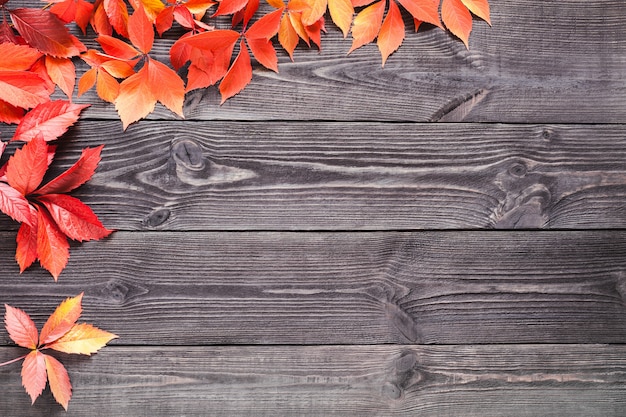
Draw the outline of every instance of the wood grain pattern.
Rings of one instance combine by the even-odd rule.
[[[39,325],[63,298],[85,290],[85,319],[121,336],[119,343],[138,345],[274,344],[483,343],[626,343],[626,232],[599,232],[300,233],[118,232],[106,241],[89,243],[73,249],[70,263],[54,286],[48,273],[35,267],[16,280],[18,269],[13,258],[14,233],[0,233],[0,247],[7,248],[0,257],[0,291],[5,302],[33,313]],[[2,344],[10,342],[6,334],[0,334]]]
[[[343,39],[339,30],[329,23],[329,33],[325,36],[322,50],[298,50],[293,64],[285,52],[281,52],[279,73],[257,68],[252,84],[243,93],[220,107],[217,89],[198,90],[187,95],[185,117],[197,120],[305,120],[452,121],[538,123],[622,123],[626,116],[626,33],[623,29],[626,11],[621,0],[571,0],[552,2],[500,0],[491,5],[493,28],[476,20],[470,40],[470,50],[446,32],[432,28],[423,29],[417,34],[409,33],[402,46],[382,69],[380,55],[373,44],[346,56],[351,42]],[[91,92],[77,101],[95,104],[85,113],[90,117],[117,119],[113,106],[103,103]],[[152,55],[165,60],[173,39],[158,41]],[[160,106],[152,119],[175,119],[173,114]],[[31,0],[12,1],[12,5],[33,5]]]
[[[83,122],[65,140],[55,164],[57,172],[73,163],[82,148],[106,143],[102,162],[94,179],[75,193],[94,208],[108,227],[123,230],[378,230],[478,228],[626,228],[626,128],[622,125],[520,125],[341,123],[272,123],[150,122],[131,127],[124,135],[116,122]],[[0,218],[0,230],[12,227],[10,218]],[[8,136],[11,129],[0,127],[0,134]]]
[[[16,410],[29,410],[30,416],[86,416],[97,410],[98,416],[265,416],[443,416],[521,416],[619,417],[626,412],[626,346],[575,345],[435,346],[408,346],[337,346],[321,347],[299,346],[247,347],[126,347],[108,348],[91,358],[63,358],[75,387],[74,396],[67,413],[53,403],[47,390],[31,409],[28,397],[19,384],[19,365],[0,372],[3,394],[0,398],[0,414],[11,415]],[[18,349],[0,348],[0,359],[12,357]]]

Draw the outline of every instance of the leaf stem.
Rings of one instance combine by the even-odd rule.
[[[12,360],[2,363],[0,363],[0,367],[3,366],[8,365],[12,363],[16,362],[23,359],[27,356],[27,354],[22,356],[21,356]]]

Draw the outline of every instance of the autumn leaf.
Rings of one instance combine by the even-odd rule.
[[[40,134],[45,141],[51,141],[57,139],[67,131],[78,119],[82,110],[90,105],[80,105],[61,100],[57,100],[40,104],[28,113],[23,119],[16,129],[12,141],[30,141]]]
[[[7,180],[10,186],[25,196],[33,192],[40,184],[48,168],[48,147],[41,136],[36,136],[29,144],[29,145],[15,151],[14,155],[8,160],[6,174]]]
[[[439,15],[439,6],[440,0],[398,0],[399,2],[413,17],[421,22],[426,22],[441,28],[442,27]]]
[[[382,65],[384,66],[385,63],[390,54],[397,50],[403,42],[405,34],[405,28],[401,13],[398,7],[394,1],[390,1],[387,14],[383,22],[378,35],[377,44],[382,56]]]
[[[145,12],[143,7],[139,7],[130,17],[128,20],[128,37],[132,44],[143,53],[145,54],[149,53],[152,48],[154,40],[154,27]]]
[[[126,38],[130,37],[127,29],[129,17],[128,10],[124,0],[103,0],[103,9],[108,17],[108,21],[118,34]]]
[[[0,62],[0,71],[28,71],[31,67],[42,55],[39,51],[26,45],[20,45],[6,42],[8,43],[0,43],[0,54],[3,58]]]
[[[491,26],[490,15],[490,8],[487,0],[462,0],[462,3],[468,8],[470,12],[482,19],[486,21]]]
[[[45,206],[48,212],[54,220],[59,229],[68,237],[76,241],[93,240],[98,240],[109,235],[112,231],[105,228],[90,208],[79,200],[74,197],[63,194],[48,194],[37,198],[38,202]]]
[[[76,74],[74,65],[70,58],[57,58],[50,56],[46,56],[45,61],[45,65],[50,78],[71,101],[71,99],[75,85]]]
[[[353,43],[348,53],[350,53],[360,47],[373,41],[379,33],[382,23],[385,7],[385,0],[381,0],[367,7],[356,15],[352,29]]]
[[[469,48],[469,37],[472,27],[472,17],[469,11],[461,0],[442,0],[441,13],[443,22],[448,30],[464,42],[466,48]]]
[[[22,108],[29,109],[34,107],[49,100],[50,92],[47,87],[45,80],[38,75],[28,71],[0,71],[0,99],[14,106]]]
[[[85,148],[77,162],[64,172],[38,189],[37,193],[42,195],[51,194],[67,193],[77,188],[89,180],[93,175],[101,159],[101,152],[103,145],[93,148]]]
[[[220,83],[219,89],[222,97],[221,104],[222,104],[229,98],[239,93],[245,86],[249,84],[252,79],[252,70],[250,56],[243,40],[240,41],[240,51],[232,65]]]
[[[22,310],[5,304],[5,325],[10,337],[17,345],[30,350],[28,354],[14,360],[3,363],[2,366],[24,359],[21,373],[22,383],[33,404],[41,394],[47,382],[56,401],[67,411],[72,394],[72,387],[68,373],[64,366],[55,357],[41,352],[50,349],[66,353],[89,355],[97,352],[109,342],[118,336],[100,329],[90,324],[82,323],[76,323],[82,311],[82,304],[83,292],[75,297],[69,297],[60,304],[46,322],[39,337],[36,327],[29,315]]]

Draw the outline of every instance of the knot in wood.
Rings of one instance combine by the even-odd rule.
[[[197,171],[203,170],[205,166],[205,160],[202,153],[202,147],[194,141],[190,139],[184,139],[176,141],[172,146],[171,154],[177,165],[182,166],[188,170]]]
[[[166,208],[159,208],[150,213],[149,215],[144,218],[144,224],[149,227],[156,227],[161,225],[166,222],[169,218],[171,214],[170,210]]]

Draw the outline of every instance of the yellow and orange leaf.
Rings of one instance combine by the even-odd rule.
[[[83,323],[75,325],[62,337],[46,347],[66,353],[89,355],[95,353],[103,347],[110,341],[118,336],[98,328],[90,324]]]
[[[441,12],[443,22],[449,31],[463,41],[466,47],[469,48],[469,36],[472,29],[472,17],[469,11],[461,0],[443,0]]]
[[[391,54],[399,48],[403,41],[405,36],[405,27],[400,10],[394,1],[390,1],[387,14],[383,22],[378,35],[377,44],[382,56],[382,65],[384,66],[387,59]]]
[[[280,24],[278,35],[278,40],[281,45],[288,53],[293,62],[293,54],[298,43],[300,38],[297,33],[291,22],[291,20],[288,14],[285,14],[282,18]]]
[[[360,47],[373,41],[377,36],[381,28],[385,7],[385,0],[381,0],[367,7],[356,15],[352,29],[353,43],[348,53],[350,53]]]
[[[490,8],[487,0],[462,0],[463,4],[469,9],[471,13],[486,21],[491,26],[490,15]]]
[[[45,345],[53,342],[60,338],[72,328],[82,313],[82,303],[83,293],[82,293],[74,297],[68,297],[61,303],[59,305],[43,326],[40,337],[40,343]]]
[[[22,377],[22,384],[31,398],[33,404],[36,399],[43,391],[46,385],[47,379],[46,365],[44,355],[40,352],[36,350],[32,350],[25,358],[22,367],[21,375]]]
[[[350,29],[352,23],[354,12],[354,8],[350,0],[328,0],[328,8],[332,20],[342,31],[344,38],[346,38]]]
[[[147,65],[145,65],[137,73],[124,80],[120,85],[119,93],[115,101],[115,107],[122,121],[124,130],[131,124],[145,117],[155,109],[156,100],[149,82],[149,75]]]
[[[442,27],[439,15],[439,4],[440,0],[398,0],[399,2],[414,18],[424,22],[430,23],[438,27]]]
[[[308,5],[307,9],[302,10],[302,22],[305,26],[312,25],[322,17],[326,12],[328,4],[328,0],[304,0],[302,1]]]
[[[72,394],[72,388],[67,370],[65,368],[57,359],[49,355],[43,355],[45,360],[45,365],[47,373],[50,389],[56,401],[67,411]]]

